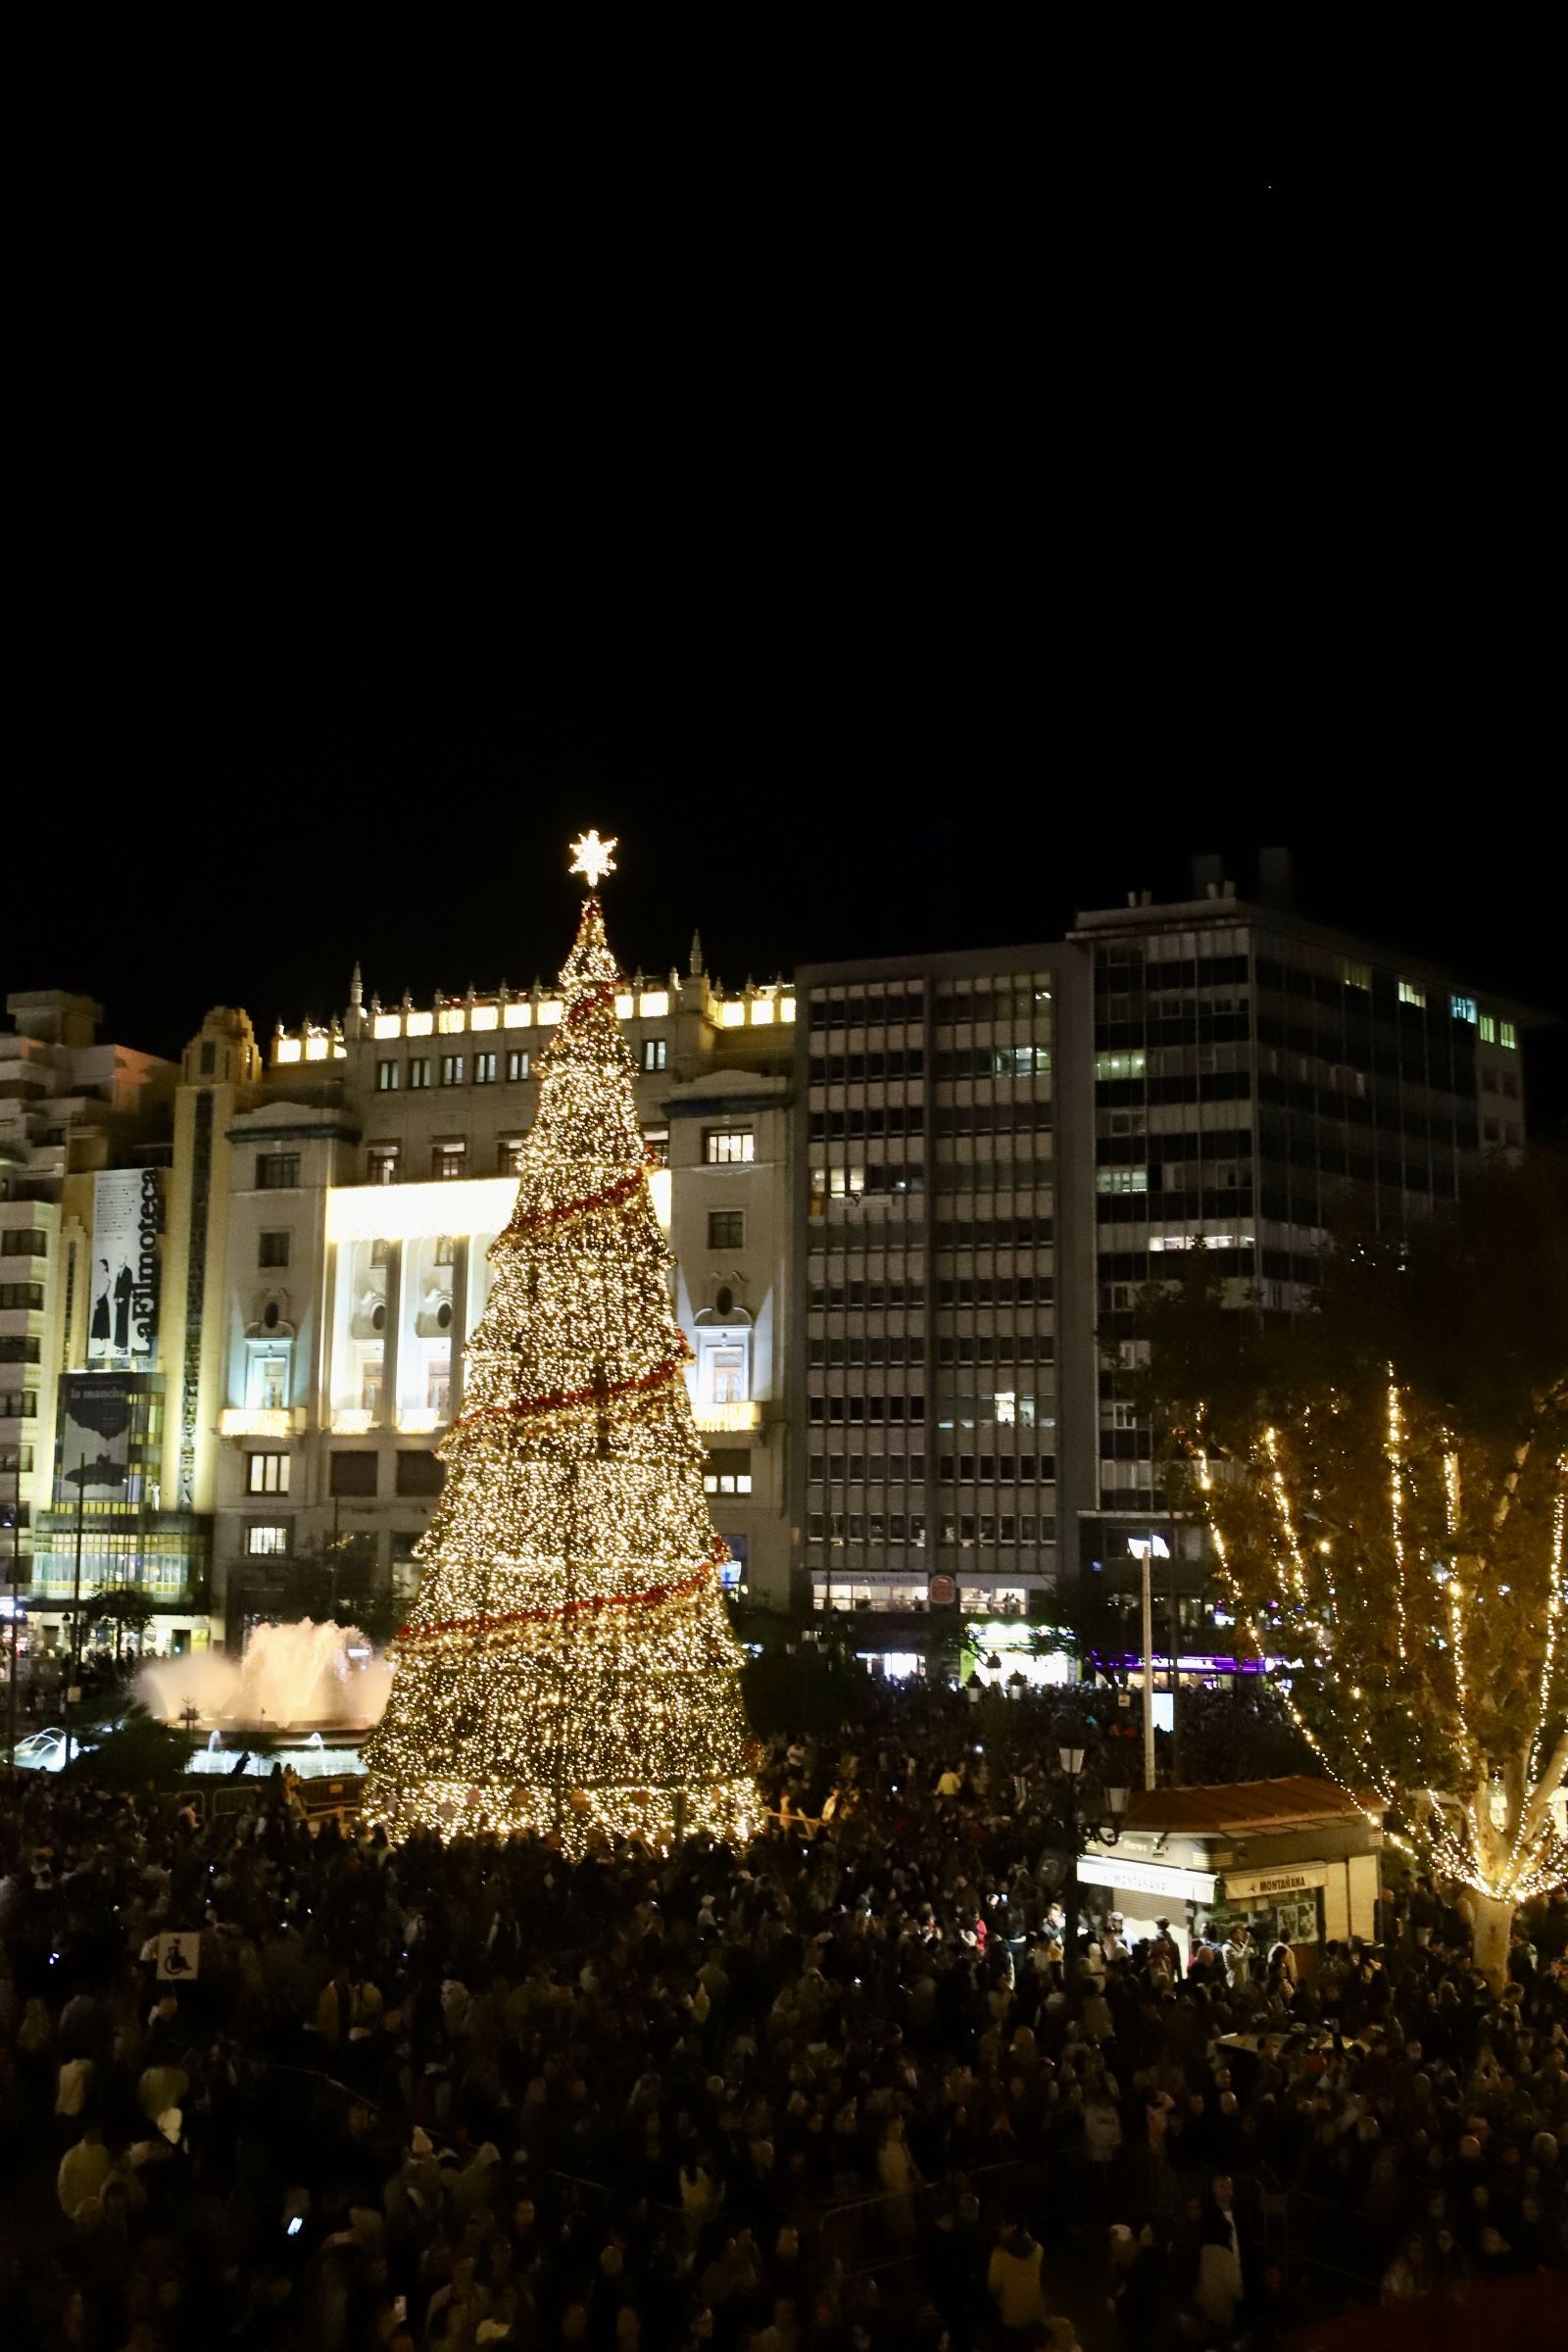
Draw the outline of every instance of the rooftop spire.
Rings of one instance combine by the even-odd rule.
[[[694,929],[688,962],[689,975],[693,978],[703,977],[705,970],[700,931]]]

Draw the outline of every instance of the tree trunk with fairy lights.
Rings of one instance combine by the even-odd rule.
[[[657,1220],[615,998],[621,984],[593,895],[561,978],[562,1025],[541,1058],[539,1113],[521,1153],[516,1209],[490,1254],[495,1273],[486,1310],[466,1349],[463,1410],[444,1442],[447,1483],[419,1550],[424,1572],[413,1615],[392,1645],[395,1674],[383,1721],[366,1748],[365,1815],[400,1838],[420,1828],[440,1835],[524,1832],[553,1837],[570,1853],[622,1835],[662,1844],[682,1834],[744,1837],[760,1814],[739,1682],[743,1656],[729,1629],[718,1570],[728,1555],[704,1499],[704,1457],[684,1376],[690,1352],[672,1311],[666,1248]],[[612,848],[591,836],[577,857],[593,887]]]
[[[1275,1662],[1287,1709],[1325,1768],[1380,1814],[1395,1844],[1455,1886],[1472,1921],[1476,1964],[1500,1982],[1516,1906],[1568,1877],[1568,1849],[1554,1806],[1568,1772],[1568,1182],[1550,1159],[1470,1173],[1461,1204],[1404,1235],[1349,1233],[1327,1254],[1315,1310],[1280,1326],[1225,1308],[1198,1257],[1147,1310],[1156,1394],[1215,1545],[1222,1584],[1246,1643]]]

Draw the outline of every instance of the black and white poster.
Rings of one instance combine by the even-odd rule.
[[[139,1393],[147,1388],[147,1381],[102,1373],[63,1374],[60,1385],[61,1415],[57,1447],[57,1507],[74,1507],[78,1500],[87,1503],[122,1503],[138,1501],[138,1476],[131,1462],[131,1437]]]
[[[159,1171],[152,1169],[100,1171],[95,1175],[87,1361],[95,1366],[150,1364],[156,1346],[160,1266],[159,1240],[162,1224],[162,1192]]]

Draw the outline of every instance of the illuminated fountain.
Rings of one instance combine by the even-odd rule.
[[[149,1662],[137,1678],[136,1694],[159,1720],[209,1733],[190,1760],[192,1772],[231,1773],[250,1740],[266,1741],[267,1754],[250,1753],[249,1771],[265,1773],[280,1760],[308,1778],[358,1771],[360,1740],[381,1717],[392,1671],[357,1629],[306,1619],[291,1624],[264,1622],[252,1630],[239,1660],[212,1651]]]

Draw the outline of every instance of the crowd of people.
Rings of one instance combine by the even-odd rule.
[[[194,1798],[105,1792],[83,1779],[21,1775],[0,1803],[0,2299],[8,2342],[74,2352],[465,2352],[476,2345],[666,2352],[872,2352],[872,2348],[1269,2346],[1292,2311],[1415,2296],[1462,2279],[1568,2264],[1568,1902],[1556,1894],[1522,1921],[1500,1994],[1468,1966],[1464,1915],[1422,1882],[1389,1886],[1384,1944],[1282,1958],[1261,1938],[1128,1940],[1114,1912],[1089,1914],[1068,1956],[1046,1724],[1029,1705],[1000,1708],[994,1740],[960,1701],[868,1701],[839,1740],[775,1740],[762,1772],[774,1818],[747,1850],[608,1851],[571,1866],[543,1844],[385,1844],[350,1818],[303,1821],[276,1775],[207,1816]]]

